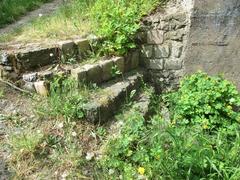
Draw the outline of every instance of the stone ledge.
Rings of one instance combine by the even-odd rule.
[[[136,53],[131,53],[131,56],[128,56],[124,58],[122,57],[114,57],[110,59],[106,60],[99,61],[98,63],[92,64],[87,64],[81,67],[78,67],[71,70],[71,74],[78,82],[95,83],[99,84],[106,81],[110,80],[115,77],[115,74],[111,74],[113,73],[112,71],[114,67],[117,67],[117,71],[118,69],[122,74],[130,71],[131,70],[138,68],[139,64],[139,52],[134,52]]]
[[[85,119],[93,123],[103,123],[107,121],[118,109],[122,104],[123,103],[125,98],[127,98],[130,94],[132,90],[137,89],[139,88],[141,80],[142,75],[138,73],[134,75],[127,75],[124,79],[124,80],[119,79],[119,81],[115,81],[106,85],[103,86],[103,92],[99,95],[93,95],[92,98],[89,103],[85,105]]]
[[[86,57],[89,51],[91,51],[90,44],[90,40],[86,39],[75,39],[77,40],[72,40],[60,41],[54,44],[44,45],[40,43],[34,43],[23,45],[8,45],[7,44],[5,48],[1,48],[0,57],[0,65],[11,65],[16,73],[28,71],[51,64],[52,64],[61,60],[61,58],[66,61],[69,58],[76,58],[76,60],[81,60]]]

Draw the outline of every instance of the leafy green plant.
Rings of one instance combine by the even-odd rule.
[[[137,47],[134,42],[134,36],[139,28],[139,21],[142,16],[147,13],[158,4],[159,4],[159,0],[123,0],[119,1],[111,0],[97,0],[91,10],[91,15],[93,23],[96,24],[97,35],[104,38],[101,50],[103,54],[116,54],[116,53],[121,55],[126,53],[129,49]]]
[[[124,127],[121,131],[121,136],[118,138],[110,140],[107,148],[106,151],[107,156],[101,161],[101,165],[107,172],[111,169],[113,169],[115,173],[115,176],[118,176],[123,175],[123,178],[126,179],[130,178],[133,176],[134,168],[132,165],[131,160],[129,161],[126,159],[130,159],[135,151],[136,151],[138,147],[137,145],[139,140],[144,132],[145,128],[143,125],[144,123],[144,118],[139,114],[141,113],[133,112],[129,117]]]
[[[212,77],[208,76],[204,73],[197,73],[193,75],[185,78],[182,82],[179,90],[166,96],[171,108],[172,119],[181,112],[185,112],[180,119],[173,119],[171,123],[167,122],[159,114],[146,121],[138,112],[133,112],[125,121],[120,136],[109,140],[106,146],[105,155],[103,159],[99,162],[101,168],[109,179],[116,179],[120,178],[127,179],[240,179],[240,147],[240,138],[239,134],[240,126],[238,119],[239,112],[235,109],[238,105],[239,94],[234,86],[229,82],[219,77]],[[214,115],[218,117],[218,121],[207,115],[202,110],[192,109],[190,110],[184,107],[186,104],[190,106],[199,105],[198,108],[203,108],[210,104],[213,109]],[[214,108],[216,103],[220,103],[226,106],[230,103],[235,108],[231,108],[232,111],[226,115],[224,108]],[[202,123],[208,118],[210,124],[207,129]],[[194,98],[185,100],[182,96],[188,96]],[[189,123],[184,123],[186,117]],[[195,118],[199,116],[204,119]],[[230,116],[231,113],[237,116]]]
[[[111,74],[113,78],[122,74],[123,73],[119,70],[118,66],[114,65],[115,66],[112,66],[111,70]]]
[[[205,73],[199,72],[191,76],[188,76],[182,80],[179,91],[169,94],[166,98],[170,106],[172,114],[172,119],[174,123],[185,124],[199,124],[205,129],[214,130],[218,130],[219,128],[223,128],[229,131],[232,130],[234,131],[236,122],[240,122],[240,115],[238,110],[240,105],[240,95],[235,86],[228,81],[219,76],[217,77],[210,77]]]

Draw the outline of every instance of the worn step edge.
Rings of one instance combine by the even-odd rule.
[[[106,82],[119,76],[120,76],[120,74],[116,74],[113,77],[112,70],[113,67],[117,67],[122,76],[123,75],[131,70],[137,69],[139,64],[139,59],[135,56],[130,56],[133,58],[126,57],[112,57],[111,59],[103,60],[93,64],[86,64],[82,66],[80,64],[78,68],[67,69],[61,68],[60,67],[61,71],[55,70],[56,72],[51,71],[47,70],[43,71],[27,73],[22,75],[23,84],[23,88],[34,92],[35,91],[40,94],[45,96],[45,95],[49,94],[47,93],[49,86],[49,79],[50,81],[60,74],[67,75],[71,74],[70,76],[74,78],[77,82],[82,83],[93,83],[100,84],[104,82]]]
[[[46,46],[36,43],[30,44],[25,48],[21,49],[20,47],[14,47],[17,49],[6,49],[0,50],[0,69],[11,72],[21,73],[27,71],[34,70],[32,69],[55,63],[60,61],[60,59],[67,59],[73,57],[79,60],[81,60],[87,56],[88,52],[90,52],[91,48],[90,44],[91,40],[85,39],[76,39],[74,40],[59,41],[58,43]]]
[[[120,73],[121,74],[128,72],[135,69],[139,67],[139,52],[135,52],[125,57],[114,57],[110,59],[101,61],[97,62],[99,63],[91,64],[87,64],[83,66],[78,67],[71,70],[71,74],[73,78],[74,78],[79,82],[88,82],[100,84],[100,83],[105,82],[112,79]],[[117,74],[113,74],[113,68],[116,67],[118,72]]]
[[[125,101],[127,97],[128,97],[132,90],[137,89],[135,90],[139,89],[141,82],[142,77],[142,73],[140,72],[135,72],[135,74],[130,73],[130,75],[127,75],[122,81],[118,81],[118,82],[114,81],[112,84],[109,82],[105,85],[103,86],[105,90],[103,90],[105,94],[98,96],[99,95],[92,96],[93,100],[86,104],[84,108],[86,121],[87,120],[93,123],[99,123],[101,124],[107,121],[108,121],[108,119],[114,115],[114,114]]]

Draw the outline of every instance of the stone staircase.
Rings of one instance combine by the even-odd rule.
[[[80,84],[95,84],[101,88],[101,92],[91,93],[88,102],[84,107],[85,120],[94,123],[103,123],[110,119],[120,108],[126,101],[129,97],[132,91],[136,91],[136,96],[140,91],[144,73],[139,66],[140,52],[136,50],[130,52],[123,57],[101,57],[93,62],[86,61],[86,57],[90,54],[92,50],[90,44],[90,40],[83,39],[73,40],[58,42],[57,44],[46,46],[42,46],[39,44],[29,44],[23,47],[9,46],[1,50],[0,63],[1,77],[9,79],[25,90],[32,91],[44,96],[48,96],[49,92],[50,83],[54,78],[59,76],[70,77],[74,79]],[[72,58],[75,59],[77,63],[69,64],[63,63]]]

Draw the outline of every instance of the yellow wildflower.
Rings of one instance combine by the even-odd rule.
[[[145,172],[145,168],[141,167],[138,168],[138,172],[140,175],[144,175]]]
[[[228,105],[227,108],[227,109],[232,110],[232,106]]]
[[[208,129],[208,125],[206,124],[205,123],[202,127],[204,128],[202,129]]]

